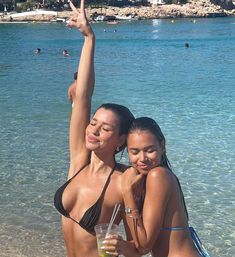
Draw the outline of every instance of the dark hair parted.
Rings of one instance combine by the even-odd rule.
[[[171,170],[171,166],[166,154],[165,143],[165,138],[159,126],[156,122],[156,121],[148,117],[139,117],[141,118],[136,118],[132,123],[130,128],[128,134],[132,133],[135,131],[148,131],[155,136],[158,141],[163,148],[164,148],[164,152],[161,158],[161,165],[164,167],[166,167]]]
[[[134,118],[135,120],[134,116],[128,108],[122,105],[117,104],[113,103],[105,103],[101,105],[97,110],[102,108],[106,110],[109,110],[116,114],[119,120],[119,135],[127,135],[132,122],[133,122]],[[121,152],[126,146],[126,141],[125,144],[120,147],[118,151],[116,151],[116,153]]]

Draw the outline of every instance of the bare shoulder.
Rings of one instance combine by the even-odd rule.
[[[173,188],[175,187],[174,178],[174,174],[172,171],[165,167],[157,167],[148,172],[146,183],[146,185],[147,192],[153,196],[153,197],[157,195],[163,197],[160,199],[170,199],[168,198],[172,193]]]
[[[159,166],[160,167],[156,167],[149,171],[148,175],[147,176],[147,180],[149,180],[160,183],[164,182],[167,183],[172,183],[173,181],[173,172],[169,170],[169,169],[165,167]]]

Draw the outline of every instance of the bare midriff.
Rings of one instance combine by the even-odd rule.
[[[161,231],[161,232],[158,239],[155,244],[152,251],[153,253],[153,257],[200,257],[199,253],[198,252],[194,246],[190,233],[188,230],[184,230],[180,231]]]

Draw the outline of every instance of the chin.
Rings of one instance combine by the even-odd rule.
[[[88,142],[86,142],[86,148],[91,151],[95,151],[99,146],[97,144],[93,144]]]

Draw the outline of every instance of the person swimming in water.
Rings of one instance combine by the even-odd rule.
[[[63,50],[63,56],[68,57],[69,55],[68,51],[66,50],[67,49]]]
[[[36,48],[35,50],[35,54],[37,54],[37,55],[41,53],[41,49],[40,48]]]

